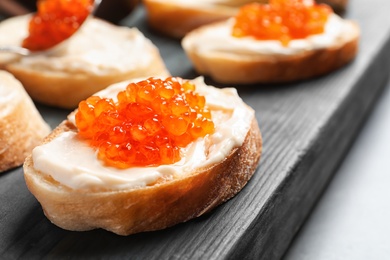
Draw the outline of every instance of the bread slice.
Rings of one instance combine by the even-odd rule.
[[[135,78],[149,76],[165,76],[169,74],[157,48],[139,31],[135,28],[121,27],[110,24],[102,20],[93,18],[86,21],[79,31],[61,46],[50,53],[39,54],[27,57],[23,57],[0,53],[0,66],[10,72],[19,79],[33,100],[47,105],[65,108],[75,108],[80,101],[113,83]],[[0,25],[0,35],[7,35],[7,37],[0,37],[0,45],[18,45],[27,34],[27,26],[30,16],[20,16],[5,20]],[[16,30],[18,33],[9,33]]]
[[[217,82],[229,84],[274,83],[289,82],[311,78],[326,74],[339,68],[351,61],[357,55],[360,32],[358,25],[354,22],[342,19],[334,13],[326,26],[325,33],[311,36],[307,39],[297,40],[292,40],[288,46],[284,47],[277,41],[266,41],[256,40],[250,37],[238,38],[231,36],[231,29],[233,22],[233,18],[225,21],[203,26],[191,32],[183,38],[182,45],[192,63],[199,74],[209,76]]]
[[[206,1],[208,2],[192,0],[194,1],[164,0],[143,0],[147,13],[147,19],[150,26],[152,28],[156,31],[174,38],[181,38],[190,31],[203,25],[223,20],[233,16],[237,13],[239,6],[252,1],[245,0],[241,1],[226,1],[221,3],[221,1]]]
[[[161,178],[144,186],[137,186],[126,188],[122,186],[110,189],[103,184],[90,186],[70,187],[79,183],[65,185],[60,179],[54,171],[45,173],[36,169],[37,163],[34,156],[29,156],[24,165],[24,175],[28,188],[41,204],[48,219],[58,226],[68,230],[81,231],[102,228],[121,235],[127,235],[139,232],[163,229],[199,216],[209,211],[232,197],[242,189],[254,173],[260,158],[262,147],[262,141],[260,131],[252,109],[242,103],[238,109],[244,109],[249,117],[244,118],[248,125],[241,125],[237,128],[246,129],[240,144],[228,149],[226,155],[213,162],[191,170],[185,173],[181,172],[173,176]],[[65,133],[78,132],[71,120],[66,120],[61,124],[46,138],[45,143],[49,144]],[[212,147],[218,144],[209,144],[206,149],[206,153],[211,153]],[[217,89],[213,92],[223,94],[223,90]],[[233,132],[237,133],[239,129],[235,128]],[[161,166],[165,169],[171,165]],[[226,113],[228,117],[231,111]]]
[[[36,145],[40,144],[45,136],[49,134],[50,130],[49,126],[43,120],[29,96],[28,96],[20,82],[15,79],[12,75],[5,71],[0,71],[0,172],[22,165],[25,159]]]

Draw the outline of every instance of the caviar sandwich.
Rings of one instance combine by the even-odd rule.
[[[7,37],[0,37],[0,46],[17,46],[21,45],[35,52],[35,55],[23,56],[0,53],[0,67],[12,73],[23,85],[33,100],[47,105],[75,109],[80,101],[113,83],[138,77],[157,76],[168,76],[169,74],[156,46],[137,29],[114,25],[102,20],[88,16],[93,0],[73,0],[69,1],[55,0],[47,1],[39,0],[38,5],[38,12],[34,15],[26,15],[13,17],[0,22],[0,35],[7,35]],[[73,36],[57,46],[55,45],[70,35]],[[49,52],[39,52],[54,46]],[[74,28],[79,28],[77,32],[73,35]]]
[[[189,33],[183,38],[182,45],[199,74],[206,75],[221,83],[238,84],[279,82],[288,82],[306,79],[326,74],[343,66],[352,60],[357,54],[360,31],[358,26],[355,22],[343,19],[334,13],[331,8],[323,4],[315,4],[313,0],[271,0],[269,4],[254,3],[243,6],[235,17],[228,20],[203,26]]]
[[[220,89],[205,85],[202,78],[191,80],[171,77],[169,78],[152,78],[115,84],[80,103],[78,108],[46,138],[43,144],[35,148],[24,164],[25,179],[29,189],[41,204],[46,215],[53,223],[65,229],[81,231],[102,228],[121,235],[127,235],[139,232],[162,229],[204,214],[232,197],[242,189],[254,173],[260,158],[262,147],[262,141],[254,111],[241,100],[233,88]]]

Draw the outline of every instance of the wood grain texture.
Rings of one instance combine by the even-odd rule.
[[[239,88],[239,93],[244,100],[255,109],[264,140],[264,150],[260,167],[246,187],[236,196],[207,215],[162,231],[150,232],[123,237],[100,230],[85,232],[71,232],[59,229],[45,218],[39,205],[25,186],[21,168],[4,173],[0,177],[0,259],[13,259],[18,258],[39,259],[43,258],[134,259],[280,259],[299,228],[307,217],[351,145],[385,85],[390,64],[390,17],[388,13],[390,3],[382,0],[355,0],[350,3],[347,18],[356,20],[361,26],[362,35],[359,55],[351,64],[327,76],[299,83],[268,86],[248,86]],[[171,74],[189,78],[196,76],[178,41],[160,37],[149,32],[141,10],[122,22],[127,25],[139,27],[158,46]],[[67,111],[38,106],[44,117],[52,126],[56,126],[66,115]]]

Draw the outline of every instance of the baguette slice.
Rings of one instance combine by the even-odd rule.
[[[184,37],[182,41],[183,48],[199,74],[209,76],[216,81],[221,83],[230,84],[275,83],[290,82],[312,78],[329,73],[343,66],[352,60],[357,55],[360,30],[355,22],[342,19],[334,13],[331,18],[333,26],[329,26],[324,34],[311,36],[307,39],[291,41],[288,47],[284,47],[277,41],[266,41],[256,40],[250,37],[238,38],[231,36],[230,29],[234,21],[233,18],[225,21],[203,26],[193,31]]]
[[[136,28],[120,27],[95,18],[91,18],[85,22],[78,32],[62,45],[49,53],[45,53],[24,57],[0,53],[0,66],[13,74],[16,78],[20,80],[32,99],[47,105],[65,108],[75,108],[79,102],[111,84],[129,79],[150,76],[165,76],[169,74],[157,48]],[[0,37],[0,45],[19,45],[27,34],[27,26],[30,16],[26,15],[8,19],[0,23],[0,35],[7,35],[7,37]]]
[[[15,79],[12,75],[5,71],[0,71],[0,172],[22,165],[25,159],[36,145],[40,144],[45,136],[49,134],[50,130],[49,126],[43,120],[30,98],[25,91],[20,82]]]
[[[151,28],[161,33],[174,38],[181,38],[194,29],[203,25],[223,20],[233,16],[237,13],[239,6],[252,1],[245,0],[237,1],[199,1],[195,0],[189,1],[171,0],[167,1],[163,0],[144,0],[144,4],[146,9],[148,22]]]
[[[243,137],[243,142],[239,145],[228,150],[225,157],[208,165],[195,169],[183,175],[161,179],[146,186],[140,187],[112,189],[103,189],[97,186],[78,189],[56,181],[54,172],[44,173],[35,168],[33,156],[29,156],[24,165],[24,175],[28,188],[41,204],[48,219],[58,226],[68,230],[81,231],[103,228],[120,235],[127,235],[140,232],[163,229],[181,222],[184,222],[204,214],[232,197],[242,189],[254,173],[260,159],[262,144],[261,134],[254,113],[252,118],[248,118],[247,132]],[[77,131],[72,121],[66,120],[55,129],[44,141],[47,145],[64,132]],[[254,112],[244,104],[246,110]]]

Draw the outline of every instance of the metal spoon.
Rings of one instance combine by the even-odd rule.
[[[17,54],[24,56],[27,56],[40,54],[51,51],[52,50],[65,41],[69,40],[77,31],[77,29],[72,35],[57,44],[46,50],[40,51],[32,51],[26,48],[19,46],[0,46],[0,52],[12,53]],[[99,6],[102,0],[94,0],[94,6],[92,11],[89,16],[93,15]],[[83,23],[88,19],[89,18],[85,19]],[[80,26],[78,29],[80,29],[81,25]]]

